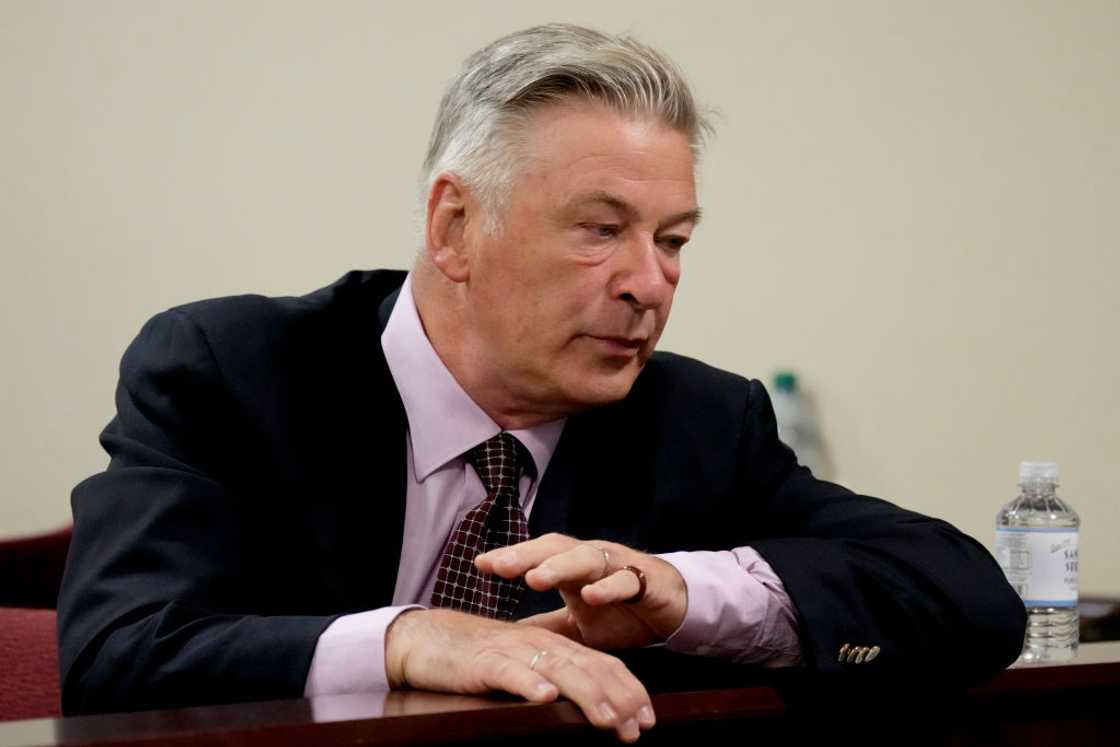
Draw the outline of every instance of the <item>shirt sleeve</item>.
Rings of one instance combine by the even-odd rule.
[[[339,617],[324,630],[316,643],[304,690],[304,697],[353,693],[388,691],[389,687],[385,663],[385,635],[389,627],[403,611],[422,608],[418,604],[386,607]]]
[[[780,579],[767,562],[749,546],[727,551],[704,551],[668,553],[657,556],[673,565],[685,580],[688,596],[687,610],[681,625],[666,641],[667,648],[678,652],[731,659],[738,662],[762,664],[768,667],[794,666],[801,662],[798,617]]]

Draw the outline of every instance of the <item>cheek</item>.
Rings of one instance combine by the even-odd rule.
[[[522,275],[503,298],[496,299],[494,313],[505,327],[509,343],[522,351],[531,351],[529,355],[540,356],[561,350],[571,336],[573,325],[578,323],[579,306],[565,287],[543,278]]]
[[[671,292],[664,303],[655,312],[656,316],[655,331],[653,336],[651,348],[657,343],[668,321],[673,301],[673,295]]]
[[[558,328],[568,328],[579,323],[579,320],[593,314],[596,307],[596,288],[602,287],[585,267],[557,264],[550,267],[539,269],[535,279],[531,313],[541,319],[547,318],[547,323]]]
[[[681,276],[681,266],[679,253],[676,255],[664,257],[662,261],[662,272],[668,283],[675,288],[678,284]]]

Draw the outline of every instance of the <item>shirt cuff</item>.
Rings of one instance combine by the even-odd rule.
[[[684,653],[727,658],[743,663],[758,663],[770,667],[792,666],[800,663],[799,622],[794,607],[777,575],[766,561],[749,546],[728,551],[677,552],[657,555],[677,569],[685,580],[688,597],[687,609],[681,625],[666,641],[667,648]]]
[[[402,612],[413,609],[422,609],[418,604],[386,607],[339,617],[324,630],[317,641],[305,685],[304,697],[352,693],[388,691],[389,687],[385,664],[385,635],[388,628]]]

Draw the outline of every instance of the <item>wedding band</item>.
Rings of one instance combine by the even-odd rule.
[[[529,664],[530,671],[534,671],[536,666],[540,661],[548,652],[544,650],[540,650],[533,656]]]
[[[610,573],[610,559],[608,551],[602,547],[592,545],[602,553],[603,557],[603,567],[600,578],[606,578]]]
[[[634,604],[640,602],[644,598],[646,591],[646,578],[644,573],[638,568],[629,565],[619,569],[629,571],[635,575],[639,583],[639,589],[634,595],[624,600],[625,604]]]

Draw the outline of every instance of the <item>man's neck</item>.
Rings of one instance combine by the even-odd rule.
[[[424,333],[446,368],[472,400],[496,423],[505,430],[523,429],[562,418],[572,413],[560,411],[552,412],[534,403],[521,402],[502,384],[503,378],[499,373],[486,373],[486,361],[480,354],[483,348],[464,321],[468,312],[461,286],[446,279],[435,269],[420,262],[413,271],[412,282],[413,297]]]

